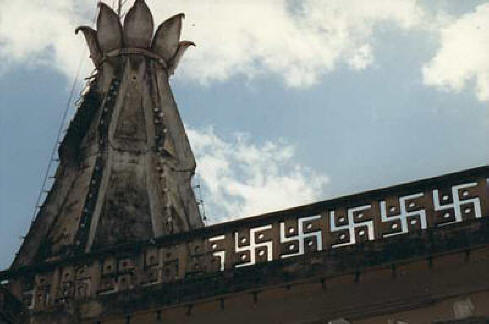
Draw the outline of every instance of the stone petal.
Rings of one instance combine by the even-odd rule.
[[[180,13],[166,20],[160,25],[159,25],[154,37],[152,44],[152,48],[153,52],[154,52],[162,57],[167,61],[171,59],[176,53],[178,48],[182,24],[182,19],[184,18],[184,14]]]
[[[102,59],[102,55],[97,39],[97,32],[93,29],[87,26],[80,26],[75,30],[75,34],[78,34],[79,31],[82,31],[84,35],[87,44],[89,48],[90,53],[90,57],[92,60],[95,66],[99,65]]]
[[[181,58],[187,49],[191,46],[195,46],[195,43],[191,41],[181,41],[179,44],[177,52],[173,58],[169,61],[168,66],[168,74],[171,75],[173,74],[177,67]]]
[[[133,6],[126,15],[124,21],[124,43],[126,47],[150,48],[153,31],[153,18],[150,10],[147,6],[144,0],[136,0]]]
[[[100,47],[103,53],[105,54],[113,50],[118,49],[122,47],[122,27],[117,14],[108,6],[104,3],[99,3],[100,11],[97,20],[97,39]]]

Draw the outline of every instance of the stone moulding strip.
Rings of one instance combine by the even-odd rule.
[[[98,150],[90,180],[89,189],[85,198],[84,206],[80,218],[79,227],[75,235],[74,248],[75,254],[81,254],[85,250],[90,231],[92,217],[95,212],[97,200],[102,182],[103,174],[106,168],[106,158],[102,156],[107,153],[107,148],[109,141],[109,127],[113,112],[118,96],[121,82],[120,77],[115,77],[111,82],[109,90],[105,96],[103,102],[102,110],[100,114],[98,129],[99,137]]]
[[[131,47],[129,48],[122,48],[116,49],[108,53],[102,58],[101,63],[102,63],[111,57],[134,54],[139,54],[155,60],[162,65],[165,70],[169,69],[168,68],[164,58],[157,54],[149,50],[144,48]]]

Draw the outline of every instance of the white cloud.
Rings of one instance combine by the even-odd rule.
[[[47,65],[58,70],[67,75],[73,76],[79,64],[79,58],[86,49],[80,37],[74,34],[75,26],[89,23],[93,17],[95,9],[94,2],[89,0],[66,1],[18,0],[14,1],[0,0],[0,56],[4,70],[8,64],[20,63],[30,66]],[[87,74],[90,65],[86,64],[83,73]]]
[[[294,162],[294,148],[284,141],[268,142],[260,146],[251,143],[246,135],[236,135],[229,141],[224,140],[213,132],[212,127],[204,130],[188,129],[188,135],[198,162],[197,171],[198,177],[201,181],[207,215],[211,223],[224,221],[292,207],[322,199],[323,189],[328,180],[326,176],[317,173],[306,167]]]
[[[148,0],[157,24],[177,12],[184,12],[188,15],[184,27],[184,37],[197,43],[198,48],[190,50],[177,76],[205,83],[217,80],[225,80],[235,75],[244,75],[251,78],[263,74],[272,74],[282,77],[287,85],[299,87],[313,85],[323,75],[329,72],[339,65],[344,64],[355,70],[366,69],[374,60],[374,50],[371,43],[375,25],[388,22],[408,30],[423,22],[423,13],[414,0],[331,0],[327,1],[315,0],[294,1],[288,0],[261,1],[257,0],[192,0],[170,1]],[[33,64],[51,64],[71,77],[76,69],[83,36],[74,36],[73,31],[78,24],[90,24],[96,1],[90,0],[20,0],[12,1],[0,0],[0,59]]]
[[[483,4],[476,7],[474,12],[466,14],[448,24],[441,31],[441,44],[439,50],[429,63],[423,67],[423,76],[425,84],[438,87],[442,89],[458,92],[462,90],[471,82],[475,82],[475,91],[479,100],[489,100],[489,4]]]
[[[236,74],[241,74],[252,77],[262,73],[270,73],[281,76],[289,86],[309,86],[317,82],[319,78],[341,64],[345,64],[356,70],[366,69],[373,61],[372,36],[376,24],[389,22],[406,29],[419,25],[423,20],[423,13],[414,0],[375,0],[371,1],[357,0],[348,1],[340,0],[322,1],[318,0],[290,1],[283,0],[267,1],[249,0],[251,1],[229,0],[225,1],[201,0],[197,6],[195,1],[185,0],[171,3],[156,1],[150,1],[159,20],[180,10],[188,14],[184,30],[185,37],[196,42],[198,47],[190,52],[180,72],[184,77],[204,82],[226,79]]]
[[[349,60],[348,62],[351,68],[358,70],[360,70],[364,69],[373,62],[374,58],[373,59],[372,48],[369,44],[367,44],[358,48],[356,51]]]

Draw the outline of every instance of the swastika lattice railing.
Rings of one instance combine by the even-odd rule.
[[[439,177],[372,191],[217,225],[189,232],[164,237],[160,239],[77,256],[36,266],[36,271],[27,268],[3,272],[0,277],[12,279],[23,293],[23,300],[28,308],[41,309],[65,302],[69,299],[85,299],[132,289],[138,287],[148,287],[200,276],[210,273],[250,267],[260,263],[283,260],[327,250],[339,250],[347,246],[366,244],[370,241],[388,240],[401,236],[405,237],[429,229],[442,231],[454,224],[478,220],[488,217],[489,189],[489,167],[482,167]]]

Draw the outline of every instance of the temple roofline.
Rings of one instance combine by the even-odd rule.
[[[254,296],[275,289],[288,289],[312,285],[322,285],[324,290],[337,278],[345,278],[357,285],[372,273],[381,272],[400,283],[404,282],[399,273],[413,264],[418,271],[423,271],[419,264],[425,264],[426,269],[439,269],[438,261],[443,265],[453,256],[463,254],[467,264],[478,263],[477,269],[487,266],[479,263],[487,256],[489,240],[489,217],[482,220],[461,223],[443,230],[431,229],[407,236],[386,240],[369,241],[363,244],[353,245],[342,249],[319,251],[297,258],[291,258],[262,263],[252,267],[238,268],[170,282],[158,287],[144,287],[119,293],[99,296],[101,302],[111,306],[104,316],[114,316],[146,310],[189,306],[217,302],[232,296],[249,294]],[[425,291],[423,295],[410,296],[416,292],[406,290],[400,293],[403,303],[383,304],[382,310],[398,311],[402,309],[410,309],[449,298],[475,293],[489,289],[489,281],[479,277],[469,288],[459,284],[447,290],[442,287],[432,287],[433,291]],[[346,313],[353,317],[380,314],[378,306],[373,300],[363,300],[355,310],[339,308],[334,312],[339,314]],[[38,268],[30,270],[38,273],[48,269]],[[135,251],[120,251],[123,256]],[[18,275],[23,274],[21,269],[16,271]],[[4,278],[6,273],[2,272],[0,278]],[[129,304],[127,300],[137,300]]]
[[[151,240],[147,240],[118,245],[81,255],[77,255],[60,260],[40,263],[32,266],[24,266],[17,269],[8,269],[0,272],[0,281],[34,271],[45,271],[61,265],[76,262],[82,259],[86,261],[116,254],[138,253],[149,247],[160,247],[180,244],[197,239],[206,239],[224,233],[230,232],[244,227],[249,228],[262,226],[274,222],[279,222],[291,217],[297,218],[321,213],[328,209],[332,209],[343,206],[354,206],[363,204],[370,201],[384,199],[386,195],[394,194],[399,196],[462,182],[474,181],[481,178],[489,178],[489,166],[482,166],[435,177],[423,179],[378,189],[348,195],[282,210],[244,218],[238,220],[221,223],[206,227],[195,229],[191,231],[178,233]],[[476,219],[475,222],[488,221],[486,214],[482,219]],[[409,240],[413,234],[409,234],[402,237]],[[451,224],[450,228],[454,226],[459,224]],[[383,240],[392,240],[391,237]],[[425,229],[418,232],[425,232]],[[440,228],[432,228],[435,230]]]

